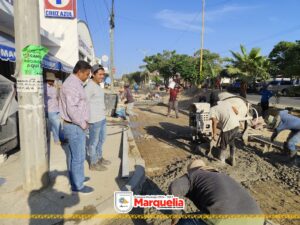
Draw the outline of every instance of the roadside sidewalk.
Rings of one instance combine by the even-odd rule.
[[[62,147],[51,142],[50,159],[50,174],[51,184],[46,188],[42,190],[36,190],[29,193],[22,190],[21,155],[19,152],[9,157],[7,161],[0,165],[0,178],[4,178],[5,182],[0,187],[0,213],[2,216],[0,219],[0,224],[31,224],[63,224],[62,219],[55,219],[53,216],[46,220],[33,219],[29,220],[28,216],[35,214],[66,214],[70,215],[79,214],[115,214],[113,201],[114,191],[125,190],[133,190],[143,180],[144,174],[139,171],[137,175],[136,170],[137,166],[143,170],[144,163],[139,154],[129,154],[129,165],[130,177],[122,180],[119,176],[121,165],[121,155],[122,126],[116,124],[112,124],[107,127],[107,138],[104,147],[104,157],[112,162],[107,171],[89,171],[87,162],[85,162],[85,175],[91,179],[87,184],[95,189],[94,193],[90,195],[72,194],[67,176],[66,154]],[[74,220],[65,220],[64,224],[101,224],[100,220],[95,219],[86,221],[72,219]],[[23,219],[16,219],[21,216],[28,218]]]

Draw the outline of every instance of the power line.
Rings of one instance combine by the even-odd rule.
[[[85,1],[83,0],[82,0],[83,4],[84,13],[85,19],[88,25],[89,25],[89,24],[86,13],[85,5]]]
[[[108,13],[110,16],[110,12],[108,4],[106,0],[104,0],[105,5]]]
[[[98,8],[98,4],[96,4],[95,0],[93,0],[93,2],[95,6],[95,13],[97,18],[98,16],[97,12],[99,9],[99,17],[101,22],[103,26],[104,29],[105,26],[105,19],[101,16],[103,16],[101,12],[101,8],[102,7]]]

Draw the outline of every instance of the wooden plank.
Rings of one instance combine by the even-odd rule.
[[[129,165],[128,150],[129,146],[128,143],[128,139],[127,132],[126,132],[123,127],[122,132],[122,139],[123,137],[122,144],[122,178],[128,178],[129,176]]]

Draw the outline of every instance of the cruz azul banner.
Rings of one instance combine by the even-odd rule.
[[[75,18],[76,16],[76,0],[44,0],[44,9],[45,17],[65,18]]]

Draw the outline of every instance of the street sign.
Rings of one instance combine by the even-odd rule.
[[[114,73],[115,75],[116,69],[114,66],[112,69],[112,73]]]
[[[45,17],[65,18],[75,18],[76,16],[76,0],[44,0],[44,9]]]

